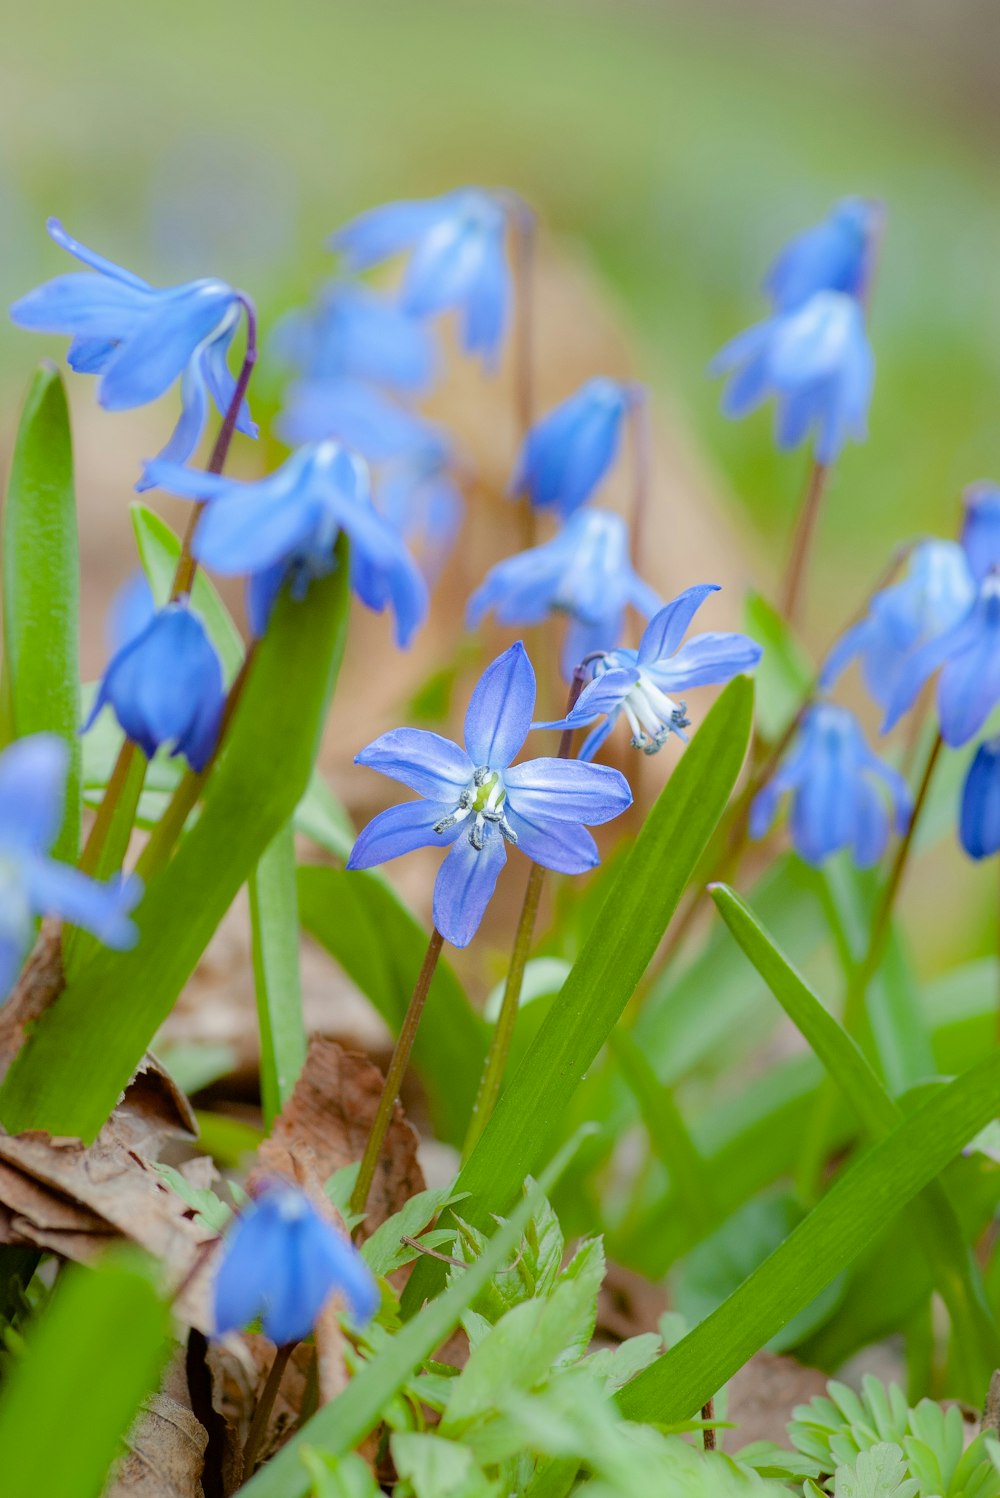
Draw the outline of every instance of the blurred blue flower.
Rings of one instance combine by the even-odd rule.
[[[754,668],[762,656],[761,646],[745,635],[733,633],[708,633],[695,636],[682,646],[681,641],[700,606],[718,585],[699,585],[686,590],[655,614],[643,634],[638,650],[618,649],[603,655],[593,665],[593,678],[584,688],[573,710],[564,719],[533,725],[542,728],[575,728],[589,726],[602,717],[606,719],[588,736],[580,750],[580,760],[592,759],[624,712],[632,732],[632,746],[649,755],[659,751],[672,733],[686,741],[684,730],[689,724],[685,701],[675,702],[667,693],[705,685],[720,684]]]
[[[563,671],[568,680],[581,660],[596,651],[611,651],[619,642],[628,603],[648,618],[661,608],[661,598],[634,572],[629,559],[627,524],[616,514],[597,509],[585,509],[572,514],[561,531],[546,543],[517,554],[495,565],[469,600],[466,619],[473,628],[490,609],[504,625],[538,625],[552,612],[566,613],[570,621],[562,653]]]
[[[69,755],[65,743],[54,735],[36,734],[16,741],[0,754],[0,999],[7,997],[33,938],[35,918],[42,915],[57,916],[90,932],[108,946],[123,948],[133,945],[137,934],[128,916],[142,894],[142,884],[134,877],[119,877],[101,885],[73,867],[53,861],[47,855],[62,823]]]
[[[506,858],[505,843],[517,844],[531,860],[562,873],[582,873],[599,863],[596,844],[585,826],[608,822],[632,804],[626,780],[612,768],[556,758],[540,758],[510,767],[529,730],[535,698],[535,674],[520,641],[489,665],[473,692],[465,720],[465,749],[429,731],[402,728],[383,735],[356,756],[356,763],[371,767],[412,788],[424,799],[395,806],[377,816],[359,835],[347,865],[349,869],[369,868],[426,845],[450,848],[435,881],[433,911],[435,926],[455,947],[466,947],[475,935]]]
[[[453,309],[462,317],[462,343],[469,354],[480,354],[490,365],[496,362],[505,329],[511,295],[510,276],[505,257],[506,213],[500,195],[469,186],[430,200],[409,200],[377,207],[358,217],[332,236],[331,246],[343,254],[351,270],[363,270],[403,251],[410,251],[401,292],[401,307],[418,317]]]
[[[736,418],[746,415],[773,394],[777,403],[777,443],[784,450],[796,448],[813,429],[815,461],[826,466],[835,460],[847,439],[864,440],[874,375],[874,363],[865,328],[863,310],[854,298],[842,292],[820,291],[792,312],[780,313],[738,335],[712,360],[711,373],[732,374],[723,397],[724,414]]]
[[[964,493],[964,514],[961,541],[973,579],[980,584],[994,571],[1000,569],[1000,487],[984,481],[969,486]]]
[[[644,396],[641,389],[602,376],[590,380],[538,422],[526,436],[509,492],[513,495],[527,494],[537,508],[556,507],[565,519],[589,498],[614,462],[619,447],[623,418],[627,410]]]
[[[962,845],[969,856],[977,860],[989,857],[1000,851],[1000,737],[995,737],[982,743],[977,750],[964,783],[961,800],[959,834]]]
[[[765,278],[764,287],[778,311],[785,312],[798,308],[818,291],[836,291],[863,298],[871,277],[874,258],[884,222],[884,206],[880,201],[848,196],[838,202],[825,219],[792,239],[775,259]]]
[[[14,323],[37,331],[72,335],[67,361],[76,372],[99,375],[98,399],[107,410],[122,410],[144,405],[160,397],[177,379],[181,380],[182,414],[160,457],[181,463],[191,456],[201,439],[207,417],[209,395],[223,416],[235,394],[236,383],[225,362],[246,299],[222,281],[207,279],[158,290],[69,237],[56,219],[48,220],[49,234],[61,247],[100,274],[72,273],[46,283],[15,302],[9,312]],[[244,401],[237,420],[238,429],[254,437],[258,434]]]
[[[131,641],[145,629],[155,613],[155,601],[146,575],[142,569],[137,569],[115,593],[109,609],[106,626],[106,637],[109,650],[113,654]]]
[[[872,752],[855,717],[844,707],[819,702],[807,710],[789,752],[775,775],[753,800],[750,816],[750,835],[761,839],[771,826],[781,798],[786,792],[792,795],[790,829],[792,841],[801,858],[816,866],[838,850],[849,848],[858,867],[872,867],[883,855],[889,834],[889,820],[885,799],[876,788],[878,781],[887,793],[896,832],[905,833],[912,811],[912,800],[904,778]]]
[[[110,705],[123,731],[151,759],[162,745],[172,744],[171,755],[183,754],[194,771],[204,770],[218,742],[225,694],[220,661],[201,621],[183,601],[171,603],[154,614],[148,625],[119,649],[108,665],[83,731],[90,727],[105,705]]]
[[[277,326],[273,341],[276,352],[311,382],[345,379],[366,381],[404,391],[426,390],[436,371],[436,350],[426,326],[387,297],[363,286],[344,281],[325,287],[315,309],[292,313]]]
[[[226,1235],[214,1285],[214,1320],[216,1334],[220,1336],[261,1320],[265,1334],[280,1347],[308,1337],[329,1298],[337,1292],[345,1298],[355,1322],[362,1326],[376,1313],[381,1296],[373,1275],[354,1246],[321,1216],[303,1191],[277,1177],[241,1212]]]
[[[385,467],[376,485],[374,495],[376,508],[406,542],[419,548],[422,568],[432,583],[450,554],[461,525],[465,507],[462,496],[453,478],[450,452],[443,442],[436,441],[405,454]]]
[[[351,584],[366,605],[379,613],[389,604],[395,613],[397,640],[404,646],[427,612],[427,591],[425,581],[397,534],[371,503],[367,465],[331,441],[303,446],[269,477],[249,483],[158,461],[146,466],[149,481],[183,497],[208,501],[197,525],[192,548],[196,560],[224,575],[248,575],[248,614],[254,634],[263,635],[278,592],[287,580],[295,598],[301,599],[313,579],[328,574],[335,565],[334,547],[341,529],[350,538]]]
[[[335,379],[303,379],[295,382],[286,390],[285,405],[277,423],[279,434],[291,446],[334,439],[372,462],[396,459],[441,443],[444,436],[433,423],[365,381],[344,377]]]
[[[854,657],[859,657],[863,679],[874,700],[886,708],[896,692],[903,666],[914,650],[957,623],[968,610],[976,591],[964,550],[957,542],[932,539],[919,544],[912,552],[904,579],[872,596],[867,616],[847,630],[828,656],[819,678],[822,691],[829,691]]]

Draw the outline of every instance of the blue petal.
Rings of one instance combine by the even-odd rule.
[[[221,282],[205,281],[179,292],[161,295],[158,306],[144,318],[140,327],[126,340],[106,367],[100,381],[98,396],[102,405],[108,410],[123,410],[148,403],[163,393],[181,373],[200,344],[217,328],[233,301],[233,292]]]
[[[107,946],[119,949],[131,948],[137,940],[137,931],[128,916],[141,897],[143,884],[135,877],[118,877],[106,883],[96,882],[76,868],[35,855],[24,863],[24,872],[29,898],[36,913],[59,917],[90,932]]]
[[[466,748],[475,765],[503,769],[507,767],[522,745],[530,727],[536,692],[534,671],[521,642],[516,642],[486,669],[473,691],[465,717],[464,732]]]
[[[666,659],[676,651],[699,608],[710,594],[720,590],[718,585],[696,585],[685,590],[656,614],[647,626],[640,643],[638,655],[638,663],[644,666],[650,663]]]
[[[276,1212],[267,1209],[263,1200],[249,1205],[243,1214],[237,1218],[226,1234],[213,1288],[213,1318],[216,1335],[222,1335],[243,1328],[258,1318],[265,1309],[274,1287],[283,1282],[287,1274],[284,1256],[284,1236],[280,1219]]]
[[[728,682],[736,675],[753,670],[759,662],[763,652],[761,646],[745,635],[733,633],[707,633],[693,638],[663,664],[651,664],[645,668],[656,683],[668,692]]]
[[[596,620],[586,620],[571,616],[561,651],[561,668],[564,679],[570,681],[576,668],[582,664],[588,657],[613,651],[620,641],[624,623],[624,614],[620,611]]]
[[[150,624],[155,612],[155,604],[152,591],[145,573],[139,568],[117,591],[110,606],[107,623],[106,636],[110,652],[115,653],[136,638]]]
[[[506,861],[505,842],[498,831],[491,829],[487,832],[482,850],[475,849],[467,836],[459,838],[454,844],[439,870],[434,888],[433,915],[435,925],[447,941],[459,948],[467,946],[475,935],[494,890],[498,876]]]
[[[1000,699],[1000,625],[980,628],[967,648],[950,656],[943,665],[938,688],[938,708],[942,737],[951,748],[961,747],[981,729]]]
[[[29,853],[46,851],[54,841],[62,823],[69,752],[65,743],[54,734],[40,733],[16,740],[0,755],[0,848],[7,851]]]
[[[960,837],[962,845],[969,856],[977,860],[992,856],[1000,850],[1000,738],[995,738],[980,745],[972,762],[963,787],[960,814]]]
[[[593,838],[584,826],[545,816],[534,811],[527,815],[512,808],[508,810],[509,823],[517,835],[519,848],[533,861],[554,871],[567,874],[585,873],[599,864],[599,854]],[[584,765],[579,760],[567,762],[579,765],[583,768],[601,768]]]
[[[561,728],[586,726],[603,713],[617,713],[631,689],[639,679],[639,671],[633,667],[622,667],[605,671],[586,685],[571,712],[563,719],[532,724],[533,728]]]
[[[192,456],[201,440],[208,414],[207,393],[199,360],[195,358],[191,360],[184,370],[181,382],[182,413],[171,436],[155,461],[183,464]],[[141,493],[154,486],[147,466],[142,477],[135,485],[136,491]]]
[[[104,369],[120,343],[117,338],[105,337],[82,337],[78,336],[73,338],[67,353],[67,363],[75,372],[85,374],[98,374]]]
[[[315,498],[284,497],[264,491],[263,486],[252,485],[240,486],[231,483],[229,492],[208,504],[198,520],[192,550],[196,560],[224,575],[239,575],[261,571],[284,560],[306,545],[322,518],[323,504]],[[330,546],[337,536],[335,526]]]
[[[376,816],[358,836],[346,867],[350,869],[365,869],[379,865],[418,848],[447,843],[461,830],[461,825],[441,835],[434,831],[435,824],[447,818],[455,809],[455,801],[430,801],[420,800],[391,807]]]
[[[104,276],[123,283],[134,288],[148,291],[152,290],[145,281],[112,261],[92,250],[68,234],[59,220],[53,216],[47,220],[46,229],[53,241],[76,258]]]
[[[280,435],[291,444],[336,439],[372,461],[386,461],[404,456],[440,440],[439,429],[422,417],[360,380],[342,378],[319,380],[301,380],[293,383],[286,395],[286,404],[278,423]]]
[[[262,638],[266,632],[273,607],[282,588],[291,571],[291,564],[283,560],[273,566],[253,574],[246,581],[246,607],[250,630],[255,638]]]
[[[448,210],[447,199],[407,200],[377,207],[359,216],[331,236],[330,246],[344,255],[351,269],[363,270],[409,247],[436,224]]]
[[[237,381],[228,367],[227,355],[238,325],[238,316],[233,316],[217,335],[201,347],[196,358],[208,389],[220,415],[225,417],[235,396]],[[251,417],[246,398],[241,401],[235,424],[238,431],[253,438],[258,437],[258,427]]]
[[[96,340],[119,342],[134,335],[143,324],[155,302],[156,294],[147,290],[137,290],[121,283],[81,273],[71,273],[47,282],[18,300],[10,307],[10,316],[14,324],[40,332],[75,335],[91,344]]]
[[[1000,567],[1000,488],[990,483],[982,482],[968,487],[964,496],[965,512],[961,540],[971,571],[977,582],[981,582],[994,570]]]
[[[591,761],[597,753],[613,729],[620,715],[619,712],[614,712],[597,725],[585,739],[582,744],[579,751],[579,759],[584,762]]]
[[[857,295],[863,290],[871,268],[872,246],[883,216],[882,204],[855,197],[842,200],[823,221],[793,238],[776,259],[765,278],[764,287],[780,310],[791,310],[805,302],[818,290],[835,290]]]
[[[484,250],[477,278],[466,299],[462,341],[465,351],[470,354],[480,354],[490,368],[495,369],[508,318],[511,298],[510,277],[501,244]]]
[[[748,829],[751,839],[758,840],[765,836],[773,824],[784,789],[772,779],[755,796],[751,804],[748,822]]]
[[[211,474],[160,459],[149,460],[144,466],[143,489],[161,488],[171,493],[200,502],[204,502],[222,495],[237,492],[243,487],[258,487],[254,486],[241,486],[238,481],[221,474]]]
[[[822,668],[819,678],[819,687],[824,693],[830,690],[853,659],[869,645],[873,631],[873,620],[869,615],[849,628],[829,652]]]
[[[632,804],[632,794],[625,777],[613,768],[553,757],[535,759],[509,768],[503,775],[510,805],[521,815],[596,825],[606,822],[619,815]]]
[[[360,752],[355,759],[355,763],[372,768],[406,785],[423,796],[439,801],[454,799],[471,780],[475,767],[467,754],[450,740],[430,731],[408,728],[400,728],[384,734]]]
[[[883,801],[874,787],[860,778],[856,784],[856,810],[857,820],[853,845],[854,860],[859,868],[870,868],[877,864],[882,857],[888,840],[889,822]]]
[[[881,731],[886,734],[913,704],[925,683],[951,655],[963,652],[973,645],[976,632],[975,619],[965,619],[956,626],[917,649],[902,665],[890,699]]]

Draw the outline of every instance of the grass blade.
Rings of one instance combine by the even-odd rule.
[[[291,1093],[305,1060],[307,1044],[299,963],[299,925],[293,826],[290,822],[284,826],[262,856],[248,882],[252,940],[252,951],[261,1053],[261,1090],[265,1122],[268,1128]]]

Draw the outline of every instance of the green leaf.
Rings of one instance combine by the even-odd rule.
[[[374,1275],[386,1276],[412,1257],[414,1251],[401,1242],[403,1237],[417,1238],[446,1203],[452,1199],[450,1187],[423,1190],[407,1200],[401,1210],[381,1224],[361,1246],[361,1253]]]
[[[267,846],[292,815],[310,776],[343,647],[349,593],[346,547],[340,547],[340,565],[332,575],[314,583],[301,603],[283,592],[256,655],[219,760],[206,781],[203,811],[168,863],[152,880],[136,913],[140,942],[131,952],[100,952],[44,1015],[10,1069],[0,1092],[0,1117],[12,1133],[33,1127],[93,1140],[190,975],[223,915]]]
[[[691,874],[730,796],[745,755],[751,724],[754,686],[747,678],[738,678],[725,689],[679,762],[619,870],[618,876],[579,956],[528,1051],[503,1092],[492,1118],[458,1177],[455,1190],[470,1192],[471,1201],[463,1205],[463,1215],[481,1229],[489,1222],[489,1212],[506,1210],[528,1175],[535,1172],[558,1136],[570,1100],[614,1028],[654,953]],[[428,1261],[417,1265],[404,1293],[403,1306],[412,1312],[440,1284],[439,1267]]]
[[[181,549],[181,541],[162,517],[141,502],[136,501],[131,504],[131,517],[139,555],[157,606],[163,606],[169,598]],[[214,585],[203,571],[196,572],[191,594],[192,605],[201,618],[219,654],[226,680],[231,680],[242,663],[244,651],[241,635]]]
[[[299,923],[297,901],[294,832],[290,822],[283,827],[261,857],[248,882],[254,974],[260,1042],[261,1093],[265,1122],[268,1128],[290,1096],[306,1059],[307,1043],[299,962]]]
[[[993,1054],[961,1078],[942,1088],[842,1175],[799,1227],[718,1309],[618,1395],[621,1406],[628,1419],[671,1421],[690,1417],[758,1350],[855,1258],[898,1211],[919,1194],[994,1114],[1000,1077],[1000,1054]]]
[[[340,862],[346,862],[355,841],[355,831],[348,814],[319,772],[314,769],[305,793],[296,810],[295,819],[295,830],[310,838]]]
[[[169,1316],[146,1274],[124,1261],[107,1261],[89,1271],[71,1265],[62,1272],[53,1296],[27,1335],[26,1351],[13,1368],[0,1396],[0,1449],[3,1453],[3,1489],[11,1495],[45,1494],[45,1498],[98,1498],[141,1401],[154,1388],[170,1346]]]
[[[397,1433],[391,1437],[390,1445],[393,1459],[399,1478],[410,1483],[417,1498],[449,1498],[458,1493],[465,1498],[470,1480],[476,1475],[474,1456],[470,1448],[431,1433]]]
[[[887,1443],[877,1445],[861,1453],[853,1464],[838,1467],[835,1476],[835,1498],[914,1498],[919,1489],[918,1483],[907,1476],[907,1470],[900,1447]]]
[[[309,865],[299,868],[298,881],[300,913],[304,928],[319,942],[370,1001],[395,1035],[401,1025],[427,945],[427,933],[381,875]],[[444,960],[438,962],[414,1045],[413,1061],[426,1089],[431,1115],[440,1138],[457,1145],[462,1141],[473,1106],[486,1050],[486,1027],[472,1009],[451,966]]]
[[[60,735],[71,753],[63,825],[52,851],[56,858],[73,862],[78,856],[81,826],[79,711],[79,558],[69,415],[61,376],[47,364],[38,370],[30,387],[16,441],[3,513],[2,547],[3,635],[3,681],[11,735],[18,737],[44,731]]]

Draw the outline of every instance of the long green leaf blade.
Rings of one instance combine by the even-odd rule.
[[[270,1125],[292,1092],[306,1058],[307,1042],[299,961],[299,926],[293,825],[287,822],[261,857],[248,882],[252,941],[252,951],[261,1053],[261,1093],[266,1126]]]

